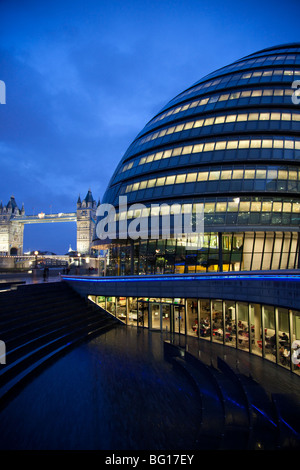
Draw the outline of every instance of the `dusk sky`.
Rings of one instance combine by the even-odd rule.
[[[6,105],[0,105],[0,160],[1,182],[0,199],[5,205],[13,194],[20,208],[23,202],[27,214],[67,212],[75,212],[78,195],[83,199],[90,187],[96,200],[101,199],[114,169],[132,141],[142,128],[169,100],[205,75],[244,56],[264,48],[284,43],[299,42],[299,0],[280,1],[256,0],[249,2],[237,1],[167,0],[107,0],[63,1],[0,0],[0,79],[6,83]],[[76,250],[76,224],[25,225],[24,251],[37,249],[65,253],[70,245]]]

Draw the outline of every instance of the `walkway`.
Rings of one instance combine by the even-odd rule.
[[[162,333],[126,327],[118,327],[86,343],[67,354],[35,378],[0,414],[0,449],[9,449],[120,450],[188,450],[202,447],[196,442],[201,418],[198,396],[187,377],[165,359]],[[212,354],[212,361],[218,354],[235,367],[237,361],[241,370],[248,370],[261,379],[271,392],[292,392],[299,396],[299,378],[279,367],[243,352],[191,338],[182,338],[190,352],[196,352],[205,362]],[[198,353],[198,343],[202,347]]]

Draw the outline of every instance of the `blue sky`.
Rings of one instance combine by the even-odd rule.
[[[299,1],[254,1],[151,0],[108,0],[62,1],[0,0],[0,79],[6,83],[6,105],[0,105],[0,168],[1,174],[0,199],[6,204],[13,193],[19,206],[24,203],[26,213],[75,211],[78,194],[84,197],[90,187],[95,199],[101,198],[115,167],[134,138],[149,120],[173,97],[208,73],[246,55],[269,46],[299,41]],[[70,244],[76,248],[76,223],[65,224],[25,226],[24,250],[40,249],[63,253],[67,251]]]

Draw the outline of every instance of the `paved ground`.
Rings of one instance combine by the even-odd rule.
[[[161,450],[189,450],[198,447],[195,442],[200,416],[197,404],[198,397],[188,381],[164,359],[162,337],[161,333],[122,327],[111,331],[79,347],[59,360],[47,369],[25,388],[23,392],[10,403],[0,416],[0,449],[69,450],[81,449],[92,450]],[[190,351],[196,352],[205,360],[218,354],[223,358],[226,353],[226,360],[234,366],[238,363],[239,367],[264,380],[270,391],[283,392],[287,390],[299,393],[299,378],[275,365],[243,353],[202,341],[200,353],[198,351],[199,342],[194,338],[187,338],[187,345]]]

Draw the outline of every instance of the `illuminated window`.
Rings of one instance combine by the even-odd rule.
[[[273,147],[276,148],[283,148],[283,141],[281,140],[274,140],[273,143]]]
[[[203,125],[204,120],[203,119],[195,121],[194,126],[194,128],[200,127],[204,126]]]
[[[215,146],[215,150],[224,150],[226,147],[226,141],[221,141],[223,142],[216,142]]]
[[[227,116],[226,117],[226,123],[231,122],[235,122],[236,120],[236,115],[229,115]]]
[[[262,204],[262,212],[271,212],[272,210],[272,202],[270,201],[264,201]]]
[[[239,140],[239,145],[238,147],[242,149],[245,148],[249,148],[250,141],[248,140],[241,140],[240,142]]]
[[[139,189],[142,190],[140,189],[145,189],[147,186],[147,181],[142,181],[140,184],[140,185]]]
[[[239,210],[242,212],[249,212],[250,208],[250,202],[248,201],[241,201],[240,203]]]
[[[177,175],[176,178],[176,184],[180,183],[184,183],[186,178],[186,175],[184,174],[182,175]]]
[[[220,171],[211,171],[209,176],[209,180],[219,180],[220,176]]]
[[[186,154],[190,154],[192,151],[193,146],[187,146],[183,147],[182,153],[183,155]]]
[[[241,114],[237,116],[237,122],[247,121],[248,117],[248,115],[246,114]]]
[[[132,191],[135,191],[139,189],[139,187],[140,183],[138,182],[139,183],[134,183],[132,187]]]
[[[211,202],[210,203],[206,202],[204,206],[204,211],[205,213],[209,213],[214,212],[215,207],[215,203]]]
[[[199,172],[198,175],[198,181],[207,181],[208,177],[208,172]]]
[[[223,94],[225,95],[221,95],[219,99],[219,101],[223,101],[228,100],[230,95],[228,94]]]
[[[231,179],[232,174],[232,170],[222,170],[221,174],[221,178],[222,180],[226,180]]]
[[[184,126],[184,130],[187,130],[192,128],[194,124],[194,122],[188,122],[190,123],[186,123]]]
[[[273,140],[269,139],[263,139],[262,142],[262,148],[272,148],[273,142]]]
[[[218,116],[217,118],[216,116],[215,123],[216,124],[221,124],[225,122],[225,116]]]
[[[291,180],[297,180],[298,173],[296,172],[298,171],[292,170],[289,171],[288,179]]]
[[[282,208],[282,203],[280,202],[273,202],[273,212],[281,212]]]
[[[206,151],[210,151],[214,150],[214,147],[215,143],[213,142],[209,143],[207,143],[204,145],[204,149],[202,150]]]
[[[292,212],[295,213],[300,213],[300,204],[298,203],[293,203]]]
[[[197,173],[189,173],[191,174],[187,174],[186,182],[188,183],[191,182],[195,182],[197,179]]]
[[[157,152],[154,156],[154,161],[160,160],[163,156],[163,152]]]
[[[258,120],[259,114],[257,113],[249,113],[248,119],[249,121],[254,120]]]
[[[281,179],[286,180],[288,176],[288,172],[285,170],[279,170],[278,173],[278,179]]]
[[[244,175],[244,179],[254,179],[255,175],[255,170],[253,169],[246,169]]]
[[[291,212],[292,204],[288,202],[284,202],[283,204],[282,211],[285,212],[289,212],[287,213]]]
[[[259,201],[252,201],[251,204],[251,212],[260,212],[261,210],[261,202]]]
[[[195,153],[202,152],[204,145],[202,144],[196,144],[198,145],[194,145],[193,148],[193,153]]]
[[[216,205],[216,212],[226,212],[227,207],[227,203],[225,202],[217,202]]]
[[[180,147],[173,149],[172,156],[177,156],[181,154],[182,148]]]
[[[259,140],[253,139],[255,140],[251,140],[250,147],[251,148],[261,148],[261,140]]]
[[[156,182],[156,178],[154,179],[152,179],[148,181],[147,188],[151,188],[155,186]]]
[[[204,126],[205,124],[205,126],[212,125],[214,122],[214,118],[208,118],[206,119],[205,120]]]
[[[258,169],[256,171],[256,178],[259,179],[266,179],[266,170]]]
[[[244,171],[242,170],[233,170],[232,174],[232,178],[235,179],[242,179],[243,177],[243,175]]]
[[[270,118],[270,113],[260,113],[259,118],[259,120],[269,120]]]
[[[167,158],[171,157],[172,153],[172,150],[167,150],[163,152],[163,158]]]
[[[166,178],[164,177],[159,177],[161,178],[157,178],[156,186],[159,186],[164,185],[165,181]]]
[[[174,184],[175,182],[175,176],[168,176],[167,175],[165,184]]]
[[[285,148],[288,149],[293,149],[294,147],[294,143],[293,141],[285,140],[284,145]]]
[[[227,144],[227,149],[236,149],[238,145],[238,142],[236,141],[229,141]]]
[[[233,201],[229,201],[228,204],[228,208],[226,209],[230,212],[234,212],[238,211],[238,202]]]

